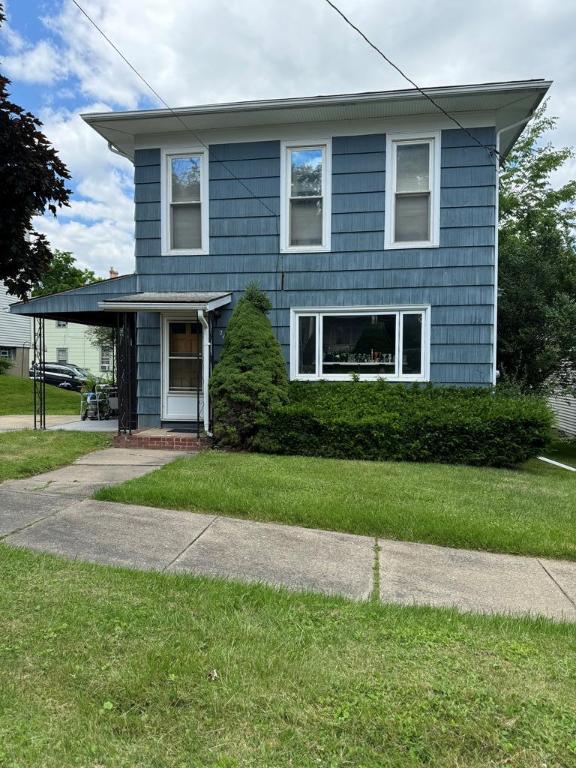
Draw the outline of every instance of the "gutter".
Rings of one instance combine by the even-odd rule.
[[[199,309],[197,314],[203,329],[202,338],[202,384],[203,406],[203,416],[204,430],[207,435],[211,437],[209,414],[209,401],[210,349],[209,326],[204,311]]]

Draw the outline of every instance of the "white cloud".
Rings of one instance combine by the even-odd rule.
[[[170,0],[159,9],[157,0],[83,0],[87,11],[169,104],[173,106],[244,99],[400,88],[407,84],[350,29],[325,2],[301,0]],[[560,117],[554,144],[576,144],[576,59],[573,42],[576,25],[576,4],[569,0],[487,0],[479,4],[464,4],[459,0],[438,0],[432,3],[408,0],[393,7],[378,0],[338,0],[341,7],[398,65],[423,86],[541,77],[555,79],[549,110]],[[78,190],[70,211],[45,225],[55,246],[71,248],[83,262],[105,272],[115,258],[118,266],[131,265],[132,238],[131,170],[121,159],[107,151],[106,144],[72,113],[58,108],[45,113],[46,130],[74,174]],[[25,80],[51,83],[50,97],[56,106],[74,90],[82,111],[132,108],[157,103],[148,90],[69,0],[64,0],[46,24],[51,38],[32,46],[12,31],[11,73],[20,72]],[[574,163],[557,174],[557,181],[565,181],[576,169]]]
[[[20,82],[36,83],[51,85],[67,75],[67,69],[58,50],[47,41],[39,41],[36,45],[29,47],[16,45],[16,53],[3,58],[2,64],[9,77]]]
[[[133,170],[130,162],[109,151],[105,141],[84,123],[77,112],[48,109],[41,114],[46,135],[58,150],[77,185],[69,207],[60,210],[56,219],[49,215],[36,221],[36,227],[47,235],[53,247],[73,252],[80,263],[104,277],[111,265],[123,272],[134,271],[133,249]],[[86,111],[104,111],[110,107],[101,103],[93,103],[86,106]]]

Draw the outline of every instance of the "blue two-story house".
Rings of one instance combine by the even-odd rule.
[[[121,423],[142,427],[199,422],[209,431],[208,379],[220,351],[231,310],[247,284],[256,281],[272,300],[271,320],[292,379],[386,379],[397,382],[432,382],[444,385],[489,386],[495,382],[497,276],[498,168],[548,90],[550,82],[535,80],[427,89],[427,97],[413,90],[247,102],[187,108],[83,115],[86,122],[109,142],[110,149],[134,161],[136,273],[12,306],[12,313],[119,327],[119,371],[123,408]]]

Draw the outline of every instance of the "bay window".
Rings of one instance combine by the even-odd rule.
[[[422,137],[401,138],[390,135],[387,142],[387,156],[385,244],[387,248],[428,247],[439,246],[439,202],[440,160],[439,137],[426,135]]]
[[[330,170],[329,141],[316,144],[300,144],[284,141],[282,148],[281,180],[282,200],[281,229],[282,251],[309,251],[328,250],[330,246]]]
[[[163,194],[164,206],[164,222],[163,231],[164,243],[163,252],[180,254],[206,253],[208,249],[207,182],[206,155],[204,151],[165,154]]]
[[[401,381],[423,381],[428,379],[428,335],[427,326],[429,309],[425,307],[407,307],[403,308],[392,308],[292,310],[291,378],[304,379],[318,379],[349,380],[353,374],[367,380],[382,378]]]

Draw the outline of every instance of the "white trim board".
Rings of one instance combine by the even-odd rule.
[[[450,120],[442,115],[431,114],[397,117],[323,121],[315,123],[290,123],[284,124],[220,129],[194,130],[194,134],[206,144],[233,143],[242,143],[260,141],[278,141],[282,140],[307,141],[311,135],[330,137],[425,131],[435,131],[445,129],[457,129],[456,125]],[[192,139],[197,142],[191,134],[182,131],[162,134],[142,134],[135,137],[134,149],[156,149],[161,147],[169,151],[186,151]],[[458,113],[458,119],[465,128],[496,127],[496,115],[492,112]]]

